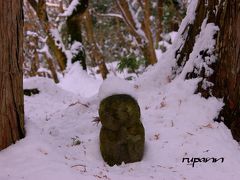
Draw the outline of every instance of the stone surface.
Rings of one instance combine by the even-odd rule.
[[[116,94],[108,97],[102,100],[99,109],[99,113],[100,119],[102,126],[100,133],[100,148],[103,159],[111,166],[115,165],[115,164],[119,165],[123,162],[128,163],[139,161],[142,159],[144,151],[144,145],[145,137],[144,128],[140,120],[140,109],[136,100],[130,96],[125,94]]]

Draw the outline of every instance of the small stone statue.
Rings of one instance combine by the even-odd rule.
[[[123,162],[126,163],[130,163],[138,161],[142,159],[144,151],[144,145],[145,137],[144,128],[140,120],[140,109],[136,100],[132,97],[128,95],[124,94],[116,94],[118,95],[113,95],[106,98],[101,101],[99,109],[99,113],[100,119],[102,126],[100,133],[100,148],[103,159],[111,166],[115,165],[119,165]]]

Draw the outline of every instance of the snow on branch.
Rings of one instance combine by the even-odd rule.
[[[127,2],[124,0],[117,0],[117,5],[118,3],[119,8],[121,11],[123,18],[124,16],[124,21],[130,28],[135,37],[138,36],[146,42],[147,42],[147,40],[146,36],[144,32],[141,28],[142,28],[142,26],[138,19],[137,20],[137,15],[132,8],[131,3],[130,5],[129,1]]]
[[[60,15],[61,16],[65,16],[66,17],[71,16],[74,11],[81,2],[78,0],[72,0],[72,1],[68,7],[65,11],[65,12]]]
[[[146,35],[145,34],[141,27],[142,27],[141,23],[139,22],[138,17],[139,14],[142,9],[141,7],[138,8],[136,14],[134,11],[129,1],[128,3],[128,5],[132,18],[133,16],[133,20],[135,25],[136,31],[140,36],[145,37],[143,38],[147,41]]]
[[[46,2],[46,5],[49,7],[54,7],[59,8],[61,6],[58,4],[47,2]]]
[[[52,36],[55,42],[56,46],[60,49],[62,49],[63,52],[67,51],[65,49],[65,47],[62,41],[61,36],[62,35],[60,35],[58,30],[54,28],[55,29],[50,29],[51,36]]]
[[[193,73],[199,75],[203,73],[203,77],[208,77],[212,75],[213,71],[213,70],[210,66],[214,63],[215,63],[217,58],[216,57],[214,50],[215,50],[216,41],[214,37],[214,36],[219,30],[219,29],[215,24],[211,23],[207,23],[207,19],[205,19],[201,27],[201,31],[197,39],[193,48],[193,50],[189,57],[189,59],[184,67],[182,72],[180,75],[181,78],[185,79],[188,74],[189,73]],[[204,86],[206,86],[202,88],[206,89],[209,85],[209,83],[205,81]]]
[[[111,13],[107,13],[105,14],[101,13],[97,13],[97,16],[108,17],[115,17],[123,20],[124,19],[122,15],[121,14]]]

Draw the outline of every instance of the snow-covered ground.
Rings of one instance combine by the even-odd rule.
[[[211,50],[215,42],[212,37],[217,28],[212,24],[203,23],[200,34],[197,39],[193,51],[187,64],[179,76],[171,77],[171,71],[175,61],[175,53],[183,44],[186,25],[194,20],[195,15],[196,1],[191,1],[187,15],[182,24],[171,49],[164,54],[158,52],[159,62],[142,75],[131,82],[112,77],[103,82],[98,78],[94,78],[81,70],[77,64],[73,65],[58,85],[54,84],[51,80],[43,78],[32,78],[24,80],[24,88],[38,88],[41,93],[30,97],[25,96],[25,119],[26,137],[15,144],[0,152],[0,180],[124,180],[149,180],[153,179],[160,180],[240,180],[240,145],[232,137],[230,130],[222,123],[213,122],[213,119],[217,116],[223,105],[222,101],[213,97],[206,100],[199,95],[194,93],[199,79],[185,80],[185,74],[192,71],[194,66],[200,69],[205,64],[197,54],[206,47]],[[102,125],[92,122],[98,115],[98,106],[101,99],[115,93],[128,93],[135,97],[139,103],[141,110],[141,119],[145,128],[145,153],[142,161],[130,164],[123,164],[119,166],[109,167],[102,159],[99,148],[99,132]],[[220,159],[215,162],[208,158]],[[126,77],[125,73],[120,77]]]
[[[50,79],[38,78],[25,79],[24,88],[36,88],[40,89],[40,94],[29,97],[25,95],[25,104],[26,126],[27,133],[26,138],[0,152],[0,180],[85,180],[96,179],[116,180],[121,179],[132,180],[136,179],[141,180],[155,179],[160,180],[194,180],[224,180],[228,179],[238,180],[240,176],[240,145],[233,140],[230,132],[223,123],[217,123],[213,121],[223,105],[221,101],[215,98],[204,99],[198,94],[193,94],[198,80],[189,80],[185,81],[177,78],[170,82],[160,74],[157,79],[154,67],[150,72],[133,82],[125,82],[117,78],[111,78],[104,82],[100,89],[101,81],[84,77],[72,82],[73,88],[69,91],[70,84],[55,85]],[[101,126],[92,122],[98,115],[98,107],[100,99],[113,93],[130,93],[137,98],[141,108],[142,120],[146,134],[145,153],[142,162],[110,167],[102,160],[99,148],[99,133]],[[182,162],[183,158],[213,158],[224,158],[224,162],[220,161],[213,164],[211,160],[207,162],[194,162],[194,168],[192,163]],[[86,92],[78,91],[82,87]],[[76,75],[73,70],[72,77]]]

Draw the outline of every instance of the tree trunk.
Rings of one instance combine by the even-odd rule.
[[[51,53],[57,62],[59,66],[61,71],[63,72],[66,68],[67,64],[67,59],[66,55],[62,50],[62,49],[57,46],[54,39],[51,34],[49,30],[47,33],[47,40],[46,42]]]
[[[46,52],[45,53],[44,51],[43,56],[46,61],[48,65],[48,68],[51,72],[52,77],[51,75],[51,77],[54,81],[55,83],[59,83],[59,81],[56,70],[51,58],[49,57],[48,56]]]
[[[151,12],[150,14],[151,10],[150,8],[151,2],[148,0],[144,0],[143,6],[144,16],[144,21],[142,22],[142,26],[143,30],[145,33],[146,39],[147,37],[147,43],[146,41],[143,47],[143,52],[148,61],[147,60],[147,65],[150,64],[152,65],[156,63],[157,62],[157,58],[156,56],[154,43],[153,36],[151,29],[151,24],[150,20]]]
[[[28,0],[29,3],[32,7],[36,13],[43,28],[47,36],[47,40],[46,42],[49,48],[51,53],[55,59],[57,61],[61,71],[63,72],[65,70],[67,63],[67,58],[65,54],[61,48],[57,45],[50,31],[50,24],[48,19],[48,15],[46,9],[46,0],[39,0],[38,2],[35,0]]]
[[[78,42],[82,43],[81,17],[86,10],[88,6],[88,0],[79,0],[79,3],[73,12],[71,16],[68,16],[67,21],[67,25],[68,33],[70,37],[70,43],[73,44],[74,42]],[[76,53],[72,59],[72,63],[79,61],[83,68],[83,70],[87,70],[86,61],[86,56],[84,50],[85,49],[79,49],[77,55]]]
[[[99,47],[96,42],[94,37],[93,28],[93,22],[91,14],[90,14],[88,9],[85,13],[84,17],[84,21],[86,30],[87,40],[89,44],[90,48],[89,57],[93,60],[95,64],[97,64],[99,68],[99,72],[101,73],[103,79],[105,79],[107,78],[107,74],[109,73],[107,68],[105,62],[103,54],[99,48]]]
[[[158,46],[159,41],[163,40],[161,39],[162,27],[163,7],[163,0],[158,0],[157,3],[158,3],[157,6],[157,18],[156,22],[157,20],[156,25],[157,23],[156,30],[156,38],[155,47],[158,48],[159,48],[159,44]]]
[[[196,14],[194,22],[187,25],[182,33],[182,36],[185,33],[187,33],[187,37],[185,39],[184,43],[176,52],[177,63],[179,67],[183,67],[188,59],[189,59],[189,56],[193,49],[193,47],[195,43],[196,38],[195,37],[199,34],[201,29],[201,25],[207,13],[206,8],[204,4],[201,0],[198,0],[198,4],[196,10]]]
[[[176,52],[177,63],[179,67],[183,67],[187,62],[192,51],[197,38],[201,30],[201,26],[206,18],[207,23],[213,23],[219,27],[219,31],[212,37],[216,40],[215,49],[209,54],[209,48],[199,52],[199,56],[202,56],[203,61],[210,57],[212,52],[216,57],[216,62],[210,65],[211,69],[215,72],[209,76],[206,76],[204,67],[199,75],[193,71],[187,74],[186,78],[192,78],[201,76],[205,80],[212,82],[214,86],[206,89],[202,88],[203,80],[199,84],[198,91],[201,92],[204,97],[208,97],[213,95],[219,98],[223,98],[225,105],[222,110],[217,121],[223,121],[231,129],[234,139],[240,142],[240,0],[209,0],[207,4],[199,0],[196,10],[196,16],[194,22],[187,25],[183,34],[188,31],[183,44]]]
[[[23,73],[22,69],[23,57],[23,19],[22,4],[22,0],[13,0],[9,1],[3,0],[5,1],[0,1],[0,62],[0,150],[7,147],[21,138],[23,138],[25,134],[24,125],[24,117],[23,94]]]
[[[217,47],[219,62],[216,67],[214,81],[214,94],[218,97],[224,97],[224,101],[225,105],[221,113],[221,117],[223,115],[225,124],[231,129],[233,136],[237,141],[240,141],[240,0],[227,0],[221,3],[218,15],[219,19],[217,23],[220,28],[218,36]]]

